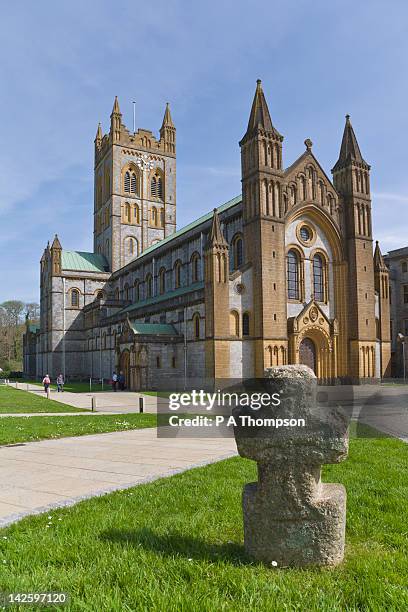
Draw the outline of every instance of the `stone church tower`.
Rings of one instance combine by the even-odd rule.
[[[255,376],[262,376],[266,366],[265,359],[265,348],[283,344],[287,351],[287,330],[286,295],[277,279],[285,279],[285,228],[284,211],[282,207],[282,186],[283,180],[282,157],[282,145],[283,137],[273,125],[271,119],[260,81],[258,80],[246,133],[240,142],[241,153],[243,225],[244,240],[246,247],[246,256],[253,266],[253,309],[254,313],[253,332],[255,339]]]
[[[105,256],[112,272],[121,268],[147,248],[173,233],[176,227],[176,132],[167,103],[158,141],[150,130],[139,129],[134,133],[129,131],[123,123],[118,101],[116,96],[110,119],[110,132],[104,135],[99,123],[95,140],[94,197],[94,252]]]
[[[345,227],[345,250],[348,263],[348,299],[347,303],[349,340],[350,370],[363,376],[375,377],[376,328],[372,223],[370,185],[369,175],[370,167],[362,157],[358,143],[348,115],[347,116],[340,151],[339,158],[332,170],[334,186],[343,200]]]

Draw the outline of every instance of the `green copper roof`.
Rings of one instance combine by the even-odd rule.
[[[174,326],[170,324],[150,323],[146,323],[130,322],[131,327],[136,334],[148,334],[171,335],[178,335],[178,333]]]
[[[130,312],[133,310],[137,309],[154,304],[159,303],[168,299],[172,299],[186,294],[194,291],[199,290],[204,288],[204,282],[197,282],[188,286],[179,288],[147,299],[136,302],[124,308],[114,315]]]
[[[34,333],[35,333],[40,330],[40,325],[38,324],[29,324],[28,328],[29,332]]]
[[[154,244],[147,248],[136,258],[131,261],[133,262],[142,257],[150,253],[156,249],[161,247],[167,243],[197,227],[206,222],[212,219],[213,215],[213,210],[212,212],[207,213],[179,230],[173,233],[159,242]],[[221,213],[238,204],[242,201],[242,196],[240,195],[223,204],[217,208],[218,213]]]
[[[85,252],[70,251],[62,250],[62,269],[65,270],[92,272],[104,272],[109,271],[108,263],[103,255]]]

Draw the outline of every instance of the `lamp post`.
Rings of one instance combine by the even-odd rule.
[[[402,333],[398,333],[397,337],[397,341],[401,343],[402,345],[403,368],[403,376],[404,382],[406,379],[406,368],[405,349],[405,343],[406,337]]]

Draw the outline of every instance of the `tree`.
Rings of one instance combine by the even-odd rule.
[[[11,300],[1,303],[0,307],[5,313],[6,320],[8,325],[16,327],[22,322],[22,315],[24,311],[25,305],[23,302],[16,300]]]
[[[29,320],[32,321],[38,321],[40,316],[40,307],[38,303],[28,303],[25,305],[25,309]]]
[[[25,307],[23,302],[16,300],[9,300],[0,304],[0,360],[9,362],[12,360],[20,361],[22,358],[22,337],[23,331],[22,318]]]

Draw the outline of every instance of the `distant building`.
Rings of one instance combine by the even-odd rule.
[[[390,341],[388,273],[378,245],[373,253],[370,183],[370,167],[362,156],[348,115],[338,159],[334,166],[332,182],[312,152],[312,141],[305,140],[306,149],[290,167],[283,169],[283,138],[272,122],[261,85],[258,81],[246,132],[241,141],[242,194],[176,232],[176,130],[167,105],[158,139],[148,130],[129,131],[124,127],[117,98],[112,111],[109,133],[103,135],[99,124],[95,140],[94,253],[65,251],[57,236],[41,257],[41,329],[26,341],[26,375],[56,374],[61,371],[70,377],[110,377],[113,370],[123,370],[129,389],[167,387],[175,381],[181,386],[183,379],[260,377],[268,366],[301,363],[309,365],[323,382],[370,382],[390,374]]]
[[[392,375],[398,377],[403,377],[404,373],[403,362],[403,342],[405,344],[406,373],[408,377],[408,247],[390,251],[385,257],[384,255],[384,260],[389,270],[390,280],[390,301],[391,335]],[[397,337],[401,333],[404,339]]]

